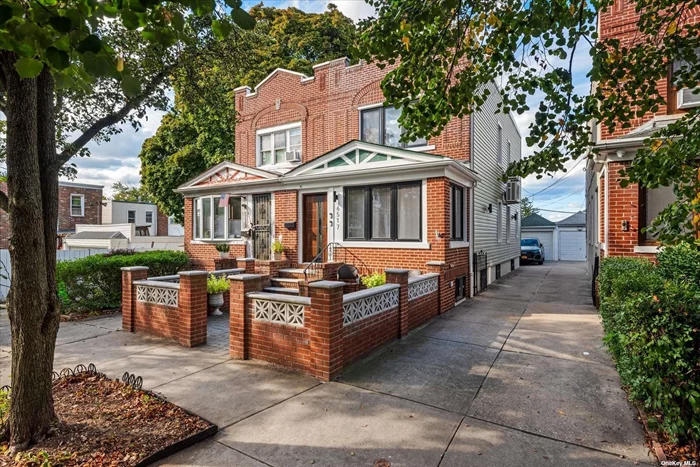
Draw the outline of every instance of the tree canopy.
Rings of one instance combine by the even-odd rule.
[[[116,201],[146,202],[154,202],[152,195],[142,186],[134,187],[121,182],[117,182],[112,185],[113,194],[112,199]]]
[[[597,16],[613,7],[613,0],[505,0],[500,2],[451,0],[424,1],[420,0],[369,0],[378,10],[378,18],[363,21],[359,52],[362,58],[397,65],[383,80],[382,88],[389,104],[405,108],[400,121],[405,131],[404,140],[438,134],[451,118],[480,110],[489,91],[484,86],[491,81],[499,82],[501,98],[500,111],[522,113],[535,110],[526,143],[534,149],[534,155],[509,166],[507,176],[542,175],[562,170],[567,160],[594,155],[592,122],[607,131],[630,128],[634,120],[660,109],[665,102],[669,69],[673,63],[673,85],[693,88],[700,82],[700,25],[697,21],[698,2],[694,0],[636,0],[636,25],[638,32],[631,41],[597,37]],[[700,135],[694,129],[700,111],[697,107],[687,112],[677,123],[648,139],[629,170],[625,171],[626,183],[635,182],[650,188],[672,185],[679,199],[658,216],[653,226],[662,242],[693,241],[700,210],[700,181],[695,160],[700,151]],[[595,84],[589,96],[576,94],[573,80],[576,51],[581,47],[589,48],[593,66],[588,75]],[[544,96],[535,109],[530,109],[527,99],[537,92]]]
[[[245,48],[248,52],[243,60],[233,63],[224,56],[219,57],[210,55],[198,60],[196,67],[190,67],[174,74],[175,105],[172,111],[165,115],[156,134],[145,142],[140,153],[142,182],[157,200],[160,207],[179,222],[183,222],[183,204],[181,195],[173,193],[173,189],[210,167],[224,160],[234,160],[235,114],[233,89],[243,85],[254,87],[276,68],[284,68],[311,75],[313,64],[349,55],[356,36],[354,23],[331,4],[324,13],[306,13],[296,8],[279,9],[259,4],[248,12],[257,21],[254,29],[222,43],[221,48]]]
[[[535,208],[533,202],[527,197],[522,197],[520,203],[520,214],[522,218],[527,217],[531,215],[539,213],[539,209]]]

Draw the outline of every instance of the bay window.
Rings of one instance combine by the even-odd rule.
[[[360,138],[362,141],[394,147],[409,148],[427,146],[427,140],[423,138],[419,138],[407,143],[401,142],[400,139],[405,130],[399,124],[398,120],[402,112],[401,108],[387,107],[377,107],[374,108],[362,110],[360,116],[361,122],[360,127],[361,131]]]
[[[227,197],[223,196],[210,196],[195,198],[193,202],[194,206],[193,215],[193,239],[198,240],[217,240],[221,241],[241,238],[242,214],[240,197]]]
[[[344,205],[345,219],[345,228],[344,237],[346,241],[421,241],[421,182],[416,182],[360,187],[349,187],[345,189]]]
[[[263,166],[280,164],[288,162],[287,153],[289,152],[294,154],[289,161],[295,160],[300,162],[302,145],[301,136],[301,125],[295,125],[291,127],[283,127],[277,130],[262,130],[258,132],[258,150],[259,154],[258,165]]]

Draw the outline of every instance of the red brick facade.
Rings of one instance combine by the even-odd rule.
[[[654,256],[641,247],[654,246],[653,242],[645,242],[640,231],[645,226],[640,224],[640,214],[644,209],[645,201],[642,196],[643,192],[637,184],[630,184],[625,188],[621,188],[619,171],[631,163],[630,159],[637,150],[631,142],[628,148],[620,146],[621,153],[614,150],[601,151],[608,160],[605,164],[607,169],[598,180],[598,241],[606,247],[605,256]],[[617,0],[612,6],[599,14],[599,35],[602,40],[613,38],[619,40],[622,46],[633,47],[635,43],[645,39],[639,35],[637,24],[639,17],[635,1]],[[677,108],[676,101],[677,97],[675,88],[671,84],[670,75],[656,83],[657,89],[666,102],[654,113],[650,112],[631,120],[631,127],[624,128],[619,124],[612,134],[603,126],[599,124],[599,144],[604,144],[629,133],[655,117],[685,113]],[[682,20],[692,24],[700,22],[700,7],[686,13]]]
[[[100,224],[102,219],[102,187],[77,184],[66,182],[59,182],[58,207],[58,231],[75,231],[75,224]],[[0,210],[0,249],[7,249],[9,246],[10,235],[9,216],[5,211]],[[71,194],[82,195],[84,204],[84,211],[82,216],[75,216],[71,215],[71,208],[70,204]],[[6,182],[0,182],[0,191],[7,193],[7,186]]]

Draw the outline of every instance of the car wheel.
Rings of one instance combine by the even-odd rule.
[[[540,265],[543,265],[544,261],[541,261],[537,263]]]

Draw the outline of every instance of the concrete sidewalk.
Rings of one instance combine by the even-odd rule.
[[[218,424],[221,431],[213,438],[160,463],[173,466],[371,466],[380,458],[396,466],[624,466],[654,462],[644,445],[643,432],[620,387],[619,379],[601,341],[602,329],[589,297],[589,280],[581,263],[560,263],[541,266],[525,266],[489,286],[488,290],[347,370],[337,382],[321,385],[314,379],[260,363],[229,360],[225,322],[211,324],[208,345],[189,350],[162,340],[121,332],[119,316],[61,325],[55,368],[91,362],[110,376],[119,377],[125,370],[143,377],[145,387],[163,393],[168,399]],[[0,315],[0,385],[9,383],[9,332],[5,313]]]

